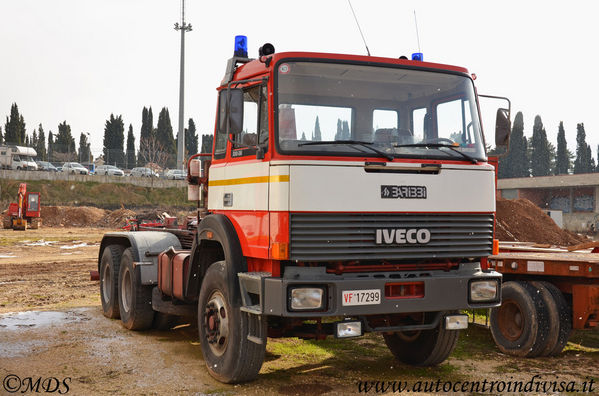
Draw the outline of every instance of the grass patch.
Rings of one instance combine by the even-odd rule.
[[[127,207],[160,206],[193,207],[193,202],[187,201],[187,187],[160,188],[141,187],[128,184],[105,183],[91,182],[54,181],[43,180],[26,180],[28,191],[41,193],[41,199],[42,205],[75,205],[92,206],[115,210],[123,205]],[[5,207],[10,202],[16,202],[18,188],[21,181],[4,179],[0,181],[0,201]]]

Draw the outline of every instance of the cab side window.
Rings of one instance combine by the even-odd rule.
[[[235,158],[245,156],[255,155],[257,151],[256,146],[260,146],[265,153],[268,145],[268,120],[267,93],[265,85],[258,85],[244,89],[244,106],[243,125],[242,132],[234,137],[234,143],[231,149],[231,156]]]

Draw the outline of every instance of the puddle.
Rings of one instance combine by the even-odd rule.
[[[19,283],[24,283],[27,281],[21,280],[16,280],[14,281],[4,281],[0,282],[0,285],[10,284]]]
[[[49,246],[52,244],[56,243],[56,241],[46,241],[42,239],[35,242],[25,243],[26,246]]]
[[[16,342],[12,341],[10,342],[0,342],[0,357],[6,358],[10,358],[22,356],[25,356],[38,349],[45,346],[47,344],[42,341],[18,341]]]
[[[60,246],[60,249],[75,249],[84,247],[88,246],[87,243],[79,243],[81,244],[70,245]]]
[[[0,254],[0,258],[16,258],[17,256],[10,254]]]
[[[0,331],[5,330],[19,330],[29,328],[45,326],[56,324],[60,324],[76,322],[89,319],[82,314],[75,311],[60,312],[54,311],[26,311],[28,312],[23,312],[0,314]]]

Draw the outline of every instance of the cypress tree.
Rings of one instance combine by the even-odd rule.
[[[342,126],[342,139],[345,140],[349,140],[350,138],[350,131],[348,121],[343,121]]]
[[[127,137],[127,141],[126,145],[127,149],[126,154],[126,165],[128,169],[132,169],[132,168],[136,167],[135,143],[135,138],[133,132],[133,128],[131,124],[130,124]]]
[[[198,151],[198,136],[196,132],[196,127],[194,122],[191,117],[188,121],[188,128],[185,129],[185,140],[186,152],[187,156],[195,155]]]
[[[338,119],[337,122],[337,129],[334,140],[342,140],[343,138],[343,130],[342,123],[341,119]]]
[[[48,140],[48,144],[47,153],[48,161],[55,161],[54,154],[54,142],[53,135],[51,131],[49,131]]]
[[[71,160],[76,157],[77,153],[76,148],[75,141],[71,133],[71,127],[65,121],[58,125],[58,132],[54,140],[53,149],[54,157],[58,153],[62,153],[61,160]]]
[[[41,122],[38,127],[37,143],[34,147],[37,153],[38,158],[42,160],[47,161],[46,140],[43,128]]]
[[[4,142],[2,130],[2,128],[0,125],[0,144],[3,144]]]
[[[212,152],[213,144],[213,135],[207,134],[206,135],[202,135],[201,152],[202,153],[210,153]]]
[[[92,161],[91,152],[91,146],[89,142],[88,143],[87,135],[82,132],[80,135],[79,148],[79,155],[78,153],[79,162],[90,162]]]
[[[104,146],[103,150],[105,163],[115,165],[121,168],[125,166],[124,147],[124,124],[121,116],[115,117],[111,113],[109,120],[105,122],[104,140],[103,142]]]
[[[159,145],[163,147],[168,156],[166,165],[170,168],[176,167],[176,148],[170,116],[167,108],[165,106],[159,114],[156,131],[156,139]]]
[[[551,155],[547,135],[542,122],[541,118],[538,114],[534,120],[533,133],[531,141],[531,169],[533,177],[540,176],[546,176],[550,174],[551,166]]]
[[[25,123],[22,115],[19,114],[17,103],[13,103],[11,107],[10,117],[7,117],[4,129],[4,140],[6,144],[11,144],[22,145],[25,141]]]
[[[560,121],[557,138],[557,150],[555,171],[555,175],[568,174],[570,166],[570,161],[568,155],[567,142],[565,136],[565,131],[563,125],[563,121]]]
[[[320,127],[319,118],[317,115],[315,122],[314,132],[312,137],[312,141],[321,141],[322,139]]]
[[[577,124],[577,141],[576,158],[574,162],[574,166],[573,173],[576,174],[585,173],[589,173],[593,171],[592,164],[592,159],[590,150],[590,146],[586,142],[586,135],[583,122],[582,123]]]
[[[502,165],[499,169],[498,178],[506,178],[527,177],[530,175],[529,170],[530,161],[528,161],[527,146],[527,140],[524,134],[524,129],[523,116],[522,112],[518,112],[515,117],[510,138],[510,146],[509,151],[502,161]]]

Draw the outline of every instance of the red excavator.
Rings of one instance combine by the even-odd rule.
[[[19,186],[17,203],[10,203],[7,211],[4,216],[3,221],[4,228],[16,230],[26,230],[28,226],[33,229],[38,229],[41,225],[41,211],[40,192],[27,192],[27,187],[26,183],[21,183]]]

